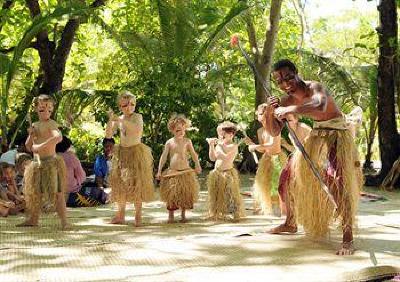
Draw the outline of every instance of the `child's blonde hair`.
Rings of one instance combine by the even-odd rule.
[[[227,133],[233,133],[231,134],[235,135],[238,129],[237,130],[237,125],[229,121],[225,121],[221,123],[220,123],[217,128],[219,128],[223,131]]]
[[[122,91],[120,91],[117,100],[118,105],[120,104],[121,100],[126,99],[127,99],[134,102],[136,105],[136,99],[135,95],[133,95],[130,91],[124,90]]]
[[[178,123],[182,123],[185,128],[187,129],[191,127],[191,121],[188,119],[182,114],[173,114],[169,120],[168,123],[168,129],[172,134],[172,132]]]
[[[45,94],[42,94],[38,96],[33,99],[33,104],[35,108],[38,106],[39,102],[51,102],[53,105],[54,106],[56,101],[55,100],[53,97]]]

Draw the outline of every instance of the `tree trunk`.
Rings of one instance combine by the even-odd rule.
[[[368,130],[366,135],[367,147],[365,158],[365,161],[363,166],[363,170],[366,171],[371,170],[373,169],[372,164],[371,158],[372,156],[372,148],[375,136],[376,130],[376,117],[370,119],[370,125],[369,130]]]
[[[265,35],[265,38],[262,53],[261,55],[259,51],[256,35],[256,31],[253,20],[251,14],[248,13],[245,18],[246,22],[248,36],[253,55],[256,68],[259,73],[264,81],[265,84],[268,91],[270,90],[270,84],[269,77],[271,72],[272,64],[272,59],[276,40],[279,27],[280,13],[283,0],[272,0],[271,4],[269,22],[270,24]],[[255,86],[256,94],[255,104],[255,108],[262,103],[266,102],[266,96],[267,94],[262,85],[262,82],[259,82],[256,75],[254,75]]]
[[[397,131],[395,115],[395,85],[397,57],[397,10],[395,0],[382,0],[378,7],[380,21],[380,25],[377,29],[379,37],[378,81],[378,128],[380,155],[382,164],[381,170],[373,184],[380,184],[383,179],[388,173],[400,154],[400,138]],[[366,182],[371,184],[371,180]]]
[[[62,85],[65,72],[65,67],[75,36],[80,24],[80,19],[73,18],[68,21],[63,30],[59,41],[57,42],[50,41],[46,30],[40,31],[36,37],[37,40],[35,45],[40,57],[40,63],[44,78],[43,83],[40,87],[40,93],[52,95],[61,90],[62,90]],[[26,3],[30,11],[32,18],[40,14],[41,12],[38,0],[26,0]],[[98,7],[105,4],[105,0],[96,0],[91,5],[91,7]]]
[[[272,0],[271,2],[270,15],[269,19],[270,23],[269,29],[267,30],[264,43],[261,60],[261,64],[262,68],[261,73],[266,84],[268,91],[270,91],[270,82],[269,77],[271,72],[272,66],[272,61],[273,55],[275,48],[275,44],[278,32],[280,18],[281,8],[283,0]],[[256,93],[256,100],[261,101],[265,101],[267,93],[263,92]],[[263,97],[258,97],[259,95],[263,95]]]

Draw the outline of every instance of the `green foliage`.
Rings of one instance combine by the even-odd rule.
[[[220,0],[170,1],[166,0],[148,1],[112,0],[98,13],[94,13],[86,6],[93,1],[66,1],[64,7],[53,1],[40,1],[43,14],[32,22],[25,1],[15,1],[11,10],[4,10],[1,15],[0,48],[16,47],[13,57],[1,54],[0,61],[0,72],[3,76],[2,91],[2,125],[15,123],[16,117],[15,112],[24,107],[24,96],[31,90],[39,72],[40,61],[35,49],[27,48],[38,30],[47,29],[50,38],[56,42],[60,39],[62,26],[67,20],[63,14],[76,16],[87,13],[91,14],[79,27],[67,64],[62,91],[56,95],[59,102],[56,118],[61,125],[69,124],[71,113],[74,119],[70,133],[80,157],[91,161],[98,149],[97,139],[102,137],[101,127],[92,128],[86,124],[105,124],[109,107],[118,112],[115,101],[119,89],[131,90],[138,98],[137,111],[144,115],[144,142],[152,147],[156,161],[165,142],[171,136],[166,125],[172,112],[185,113],[200,132],[189,132],[203,163],[207,160],[208,147],[203,139],[216,135],[215,129],[218,122],[226,119],[251,125],[254,121],[255,92],[253,76],[239,53],[229,47],[229,38],[232,33],[239,34],[244,47],[251,52],[248,41],[246,20],[249,15],[255,25],[260,52],[263,45],[269,18],[270,1],[236,1]],[[374,75],[370,68],[375,66],[377,58],[377,37],[374,28],[375,16],[351,11],[333,18],[318,19],[310,23],[313,46],[306,39],[302,49],[296,48],[301,36],[300,21],[290,2],[284,2],[274,60],[286,57],[298,63],[301,75],[306,79],[314,79],[325,83],[346,112],[355,105],[361,105],[366,116],[373,118],[376,102],[373,93]],[[6,90],[6,74],[11,76],[12,82]],[[274,94],[282,95],[273,85]]]
[[[92,162],[95,160],[95,155],[102,153],[102,140],[104,136],[99,134],[94,134],[95,131],[90,127],[75,127],[70,130],[68,135],[72,142],[74,148],[78,157],[81,161]]]

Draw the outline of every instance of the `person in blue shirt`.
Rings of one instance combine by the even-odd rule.
[[[116,141],[112,138],[104,138],[102,143],[103,147],[103,154],[101,155],[96,156],[96,159],[94,165],[95,180],[96,186],[100,188],[104,188],[108,187],[108,177],[110,170],[111,164],[111,160],[113,149],[115,142]]]

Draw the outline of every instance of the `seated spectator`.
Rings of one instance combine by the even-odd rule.
[[[16,182],[18,190],[22,193],[23,193],[24,180],[24,175],[25,169],[32,161],[32,157],[30,154],[24,153],[18,153],[16,159]]]
[[[15,167],[3,161],[0,166],[0,198],[2,201],[2,203],[8,203],[8,214],[14,215],[18,213],[23,211],[25,207],[25,202],[17,186],[16,181],[16,176]]]
[[[67,172],[67,193],[78,193],[82,185],[86,178],[86,174],[82,167],[81,163],[75,154],[71,149],[72,142],[68,137],[64,136],[63,137],[62,141],[56,145],[56,152],[63,157],[66,166]],[[68,196],[65,198],[68,199]]]
[[[81,163],[75,154],[71,149],[72,141],[68,138],[63,135],[63,140],[57,144],[56,148],[56,152],[62,156],[66,165],[67,173],[67,193],[68,193],[66,197],[67,207],[83,207],[94,206],[98,205],[103,204],[107,201],[107,195],[102,191],[96,187],[86,186],[88,185],[83,185],[86,179],[86,174],[82,167]]]
[[[26,149],[25,144],[26,136],[25,136],[15,140],[15,148],[11,149],[10,149],[2,154],[1,155],[0,159],[0,163],[6,163],[10,165],[15,166],[16,162],[17,154],[22,153],[26,153]]]
[[[103,147],[103,154],[101,155],[96,156],[96,159],[94,165],[94,169],[96,186],[102,189],[108,187],[108,177],[111,166],[111,159],[115,142],[116,141],[112,138],[104,138],[102,143]]]

